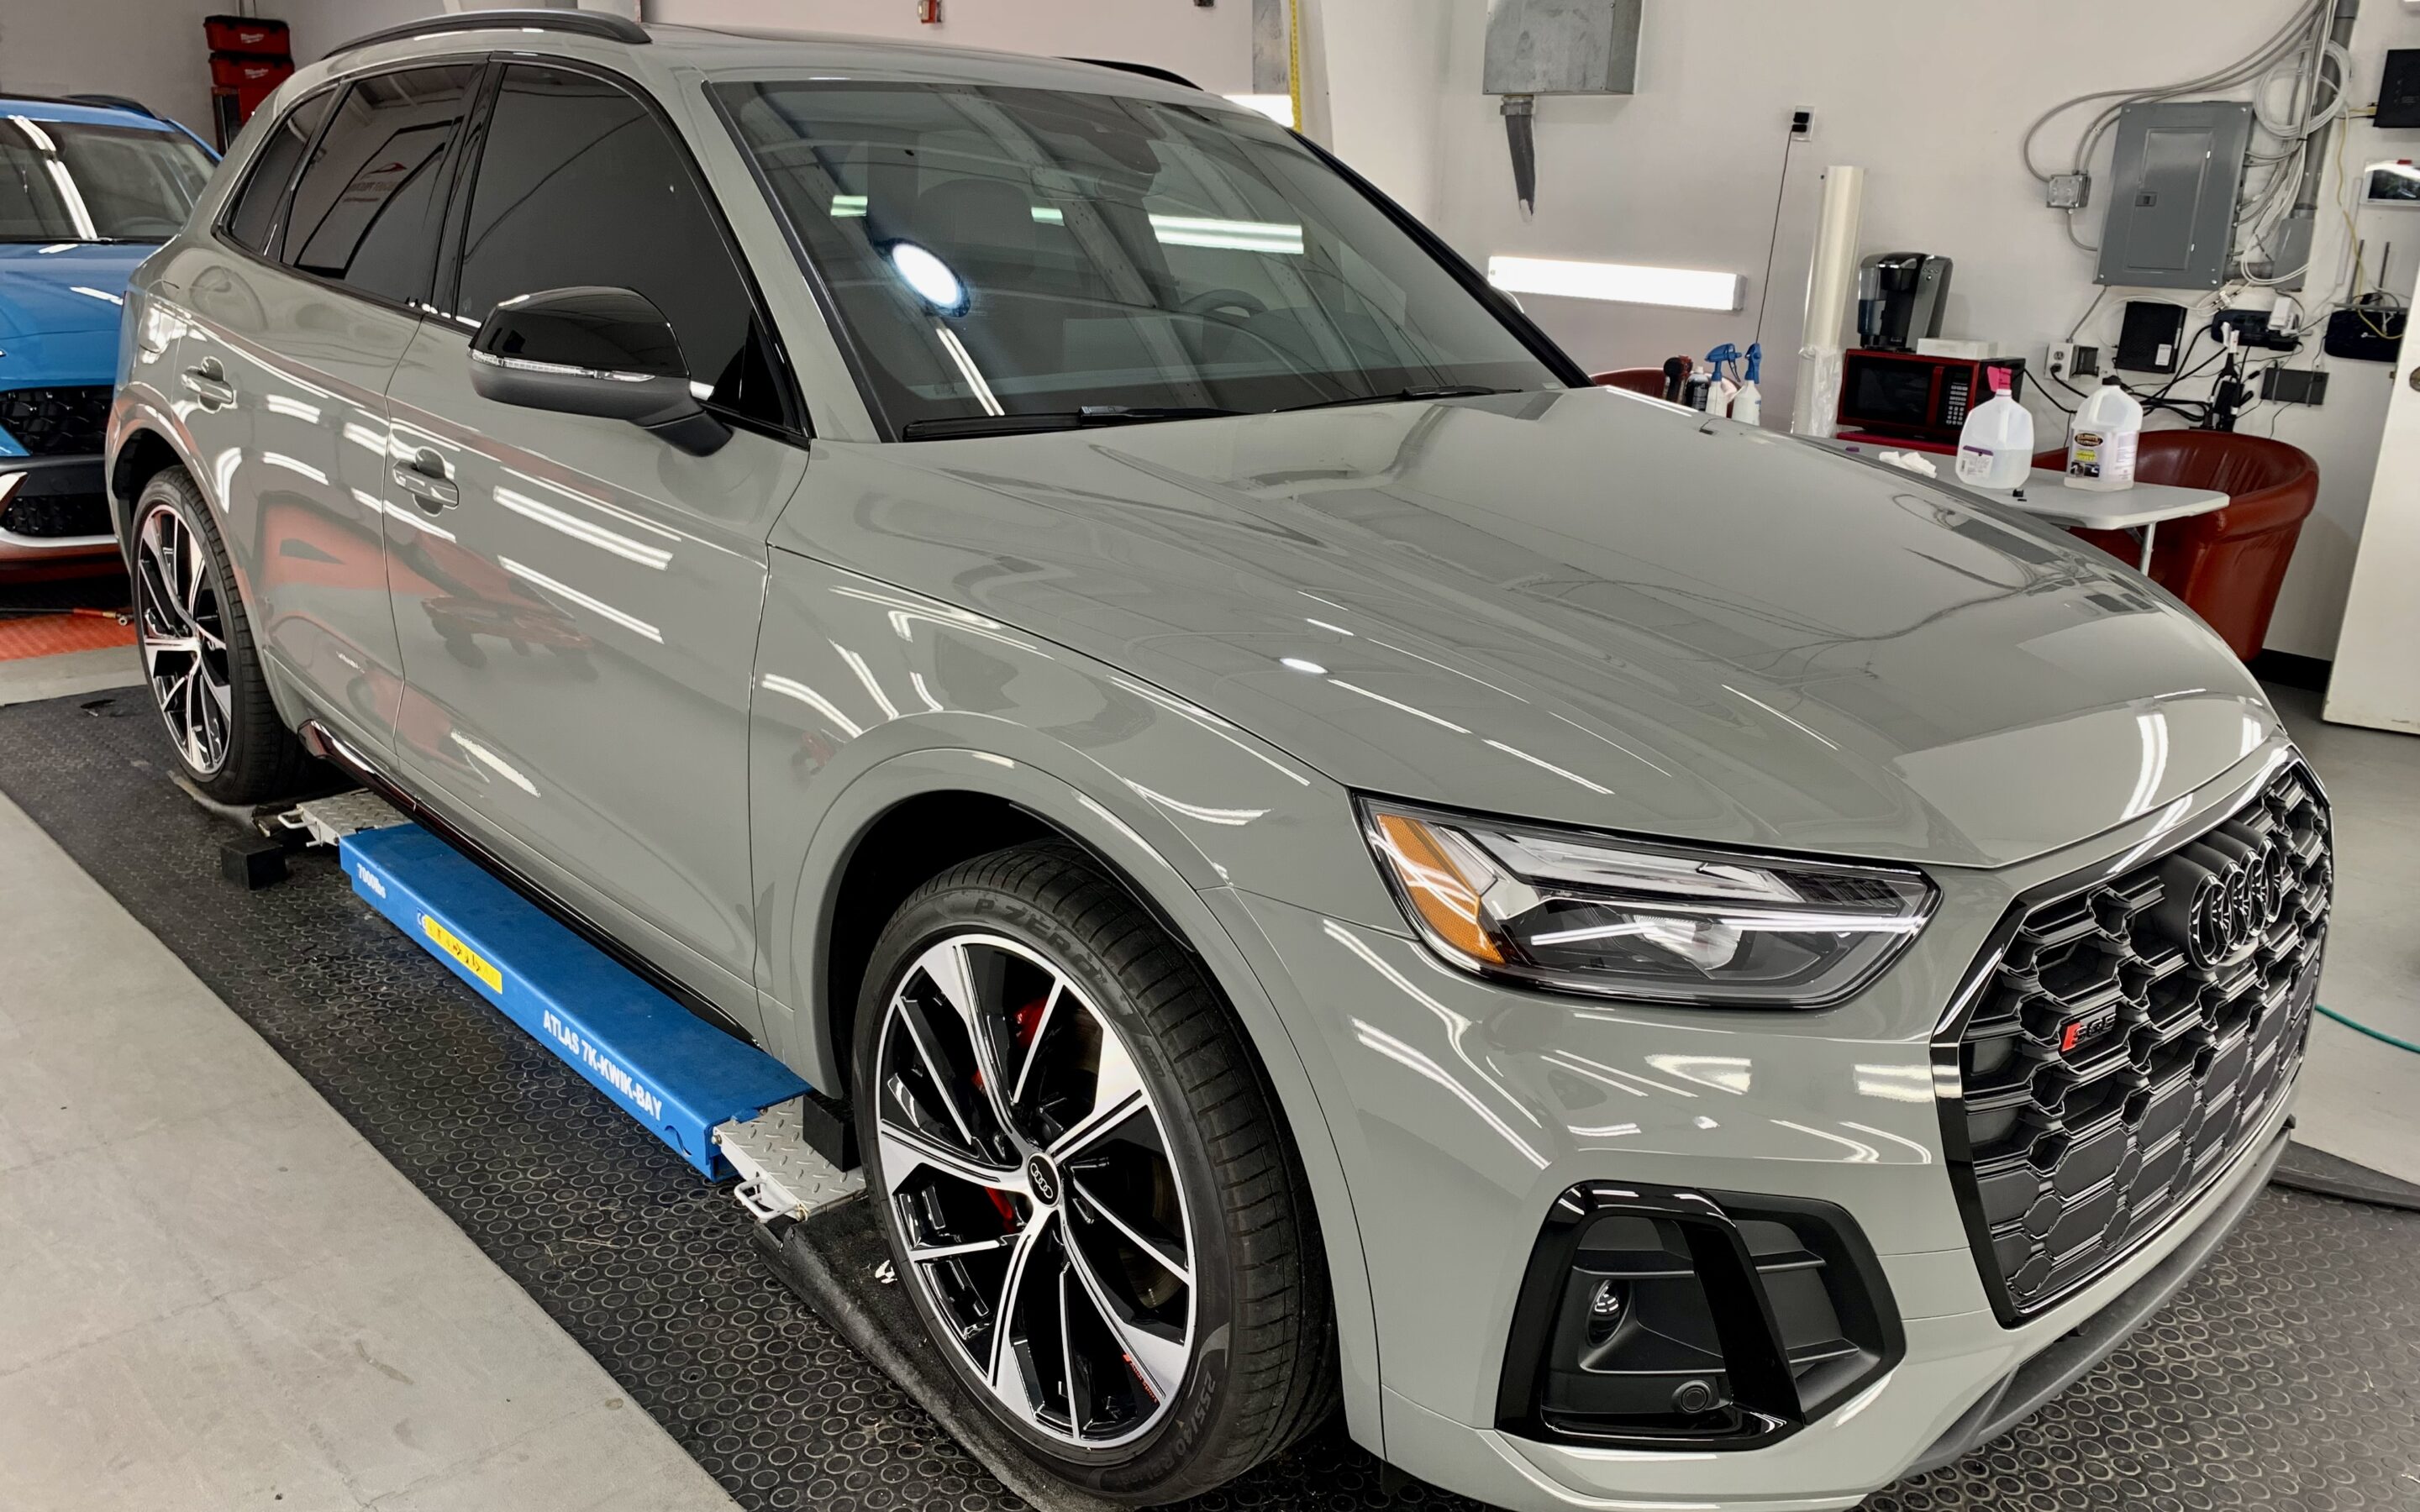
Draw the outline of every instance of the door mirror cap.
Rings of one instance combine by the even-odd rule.
[[[623,287],[578,286],[531,293],[502,301],[489,313],[472,343],[469,357],[473,389],[490,401],[534,409],[628,421],[696,455],[711,455],[729,440],[731,429],[703,408],[673,329],[659,309],[642,295]]]

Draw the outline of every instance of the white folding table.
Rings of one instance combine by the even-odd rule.
[[[2137,568],[2149,573],[2155,532],[2159,522],[2199,515],[2226,506],[2230,496],[2221,491],[2167,485],[2138,483],[2123,490],[2100,491],[2068,487],[2060,471],[2036,468],[2024,487],[2005,500],[2012,506],[2062,524],[2102,530],[2141,529],[2141,545]]]
[[[2230,496],[2218,490],[2144,483],[2113,492],[2067,487],[2063,471],[2035,468],[2023,487],[2012,494],[1978,489],[1987,496],[2056,523],[2102,530],[2141,530],[2138,569],[2149,573],[2157,523],[2210,512],[2226,506]],[[1879,461],[1879,453],[1895,448],[1869,440],[1844,441],[1838,438],[1798,438],[1844,454]],[[1946,482],[1955,483],[1953,457],[1927,454]]]

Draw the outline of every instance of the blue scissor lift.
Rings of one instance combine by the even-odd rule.
[[[862,1188],[859,1173],[841,1171],[807,1143],[804,1116],[809,1086],[781,1062],[697,1017],[441,840],[368,793],[304,802],[283,821],[318,842],[336,844],[355,893],[709,1180],[738,1176],[737,1197],[761,1222],[801,1218]]]

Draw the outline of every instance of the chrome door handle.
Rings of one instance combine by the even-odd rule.
[[[216,359],[209,359],[195,366],[186,369],[181,376],[182,385],[195,396],[205,409],[215,410],[234,403],[237,397],[235,387],[225,379],[224,372]]]
[[[408,465],[396,465],[391,474],[395,485],[413,498],[425,511],[434,514],[454,506],[458,502],[458,490],[454,483]]]

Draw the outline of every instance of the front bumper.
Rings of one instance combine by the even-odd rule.
[[[115,553],[119,546],[110,529],[102,456],[94,455],[0,457],[0,563],[43,562]]]
[[[1449,968],[1413,939],[1250,893],[1230,893],[1223,906],[1289,1023],[1319,1037],[1329,1072],[1319,1094],[1349,1182],[1375,1312],[1384,1458],[1428,1481],[1510,1509],[1845,1507],[1895,1477],[1999,1432],[2099,1361],[2194,1272],[2257,1193],[2283,1136],[2291,1098],[2280,1096],[2219,1176],[2142,1247],[2036,1317],[2006,1326],[1987,1292],[1947,1164],[1931,1044],[1943,1011],[2017,899],[2088,862],[2218,818],[2280,758],[2274,747],[2257,751],[2188,807],[2134,822],[2068,851],[1997,872],[1943,870],[1941,905],[1918,948],[1850,1004],[1814,1013],[1663,1011],[1560,999],[1505,989]],[[1759,1447],[1683,1450],[1590,1446],[1508,1432],[1497,1411],[1509,1325],[1535,1238],[1558,1196],[1589,1180],[1811,1199],[1845,1209],[1870,1244],[1904,1331],[1904,1352],[1887,1372],[1798,1431]]]

